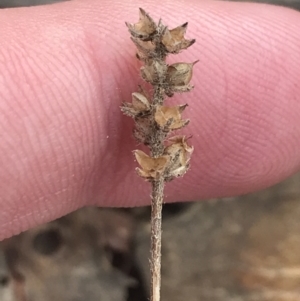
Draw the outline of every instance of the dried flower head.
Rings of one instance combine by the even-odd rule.
[[[194,44],[195,40],[189,40],[185,38],[187,23],[170,30],[160,21],[156,24],[153,19],[141,8],[139,22],[132,24],[126,23],[131,35],[131,39],[137,48],[137,58],[142,61],[143,65],[140,70],[141,78],[152,85],[152,95],[148,96],[143,90],[133,93],[131,103],[123,103],[121,109],[125,115],[132,117],[135,122],[134,136],[137,141],[149,147],[150,155],[138,150],[134,151],[135,157],[140,166],[137,170],[138,175],[152,184],[151,246],[151,268],[152,280],[151,301],[159,301],[160,275],[161,218],[161,210],[163,199],[163,193],[164,183],[184,175],[190,166],[190,158],[194,148],[189,146],[185,136],[176,136],[168,138],[173,131],[181,129],[189,123],[189,119],[182,119],[182,113],[188,105],[165,105],[165,99],[177,92],[189,92],[193,87],[190,83],[193,73],[193,67],[198,62],[188,63],[183,62],[172,64],[167,64],[166,59],[167,55],[178,53]]]
[[[190,91],[193,87],[190,83],[193,73],[193,68],[197,61],[190,63],[181,62],[169,65],[165,62],[166,56],[170,53],[177,53],[191,46],[196,41],[186,39],[185,35],[187,28],[187,23],[170,30],[160,21],[157,25],[152,18],[141,8],[139,22],[132,24],[126,23],[131,34],[131,38],[137,48],[137,57],[145,63],[140,70],[142,79],[153,86],[153,92],[152,99],[142,91],[132,93],[132,103],[123,103],[121,110],[125,114],[135,119],[136,126],[134,130],[134,135],[137,140],[150,148],[151,155],[149,156],[142,152],[136,150],[135,155],[141,167],[138,171],[139,175],[149,180],[157,179],[157,177],[163,177],[166,181],[173,177],[180,176],[189,168],[189,157],[191,152],[187,145],[185,138],[179,138],[182,140],[168,140],[169,145],[165,146],[165,140],[170,133],[175,130],[181,129],[189,123],[188,119],[182,119],[182,113],[187,105],[168,106],[164,105],[166,95],[170,97],[177,92],[185,92]],[[165,156],[169,157],[168,164]]]

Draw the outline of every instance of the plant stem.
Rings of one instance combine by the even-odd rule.
[[[160,177],[159,179],[152,182],[152,193],[151,216],[151,256],[150,260],[151,280],[151,284],[150,301],[160,301],[161,275],[161,252],[162,222],[162,209],[164,194],[164,178]]]
[[[164,101],[164,92],[163,88],[159,86],[155,86],[153,100],[153,105],[162,105]]]
[[[164,189],[165,181],[163,175],[160,178],[151,182],[152,187],[151,216],[151,249],[150,264],[151,282],[150,301],[160,301],[161,279],[161,255],[162,233],[162,209],[164,197]],[[164,150],[164,144],[161,133],[161,129],[154,127],[152,134],[153,139],[150,145],[150,152],[153,157],[158,157],[162,155]],[[154,106],[161,105],[163,104],[165,95],[164,94],[164,90],[158,85],[154,87],[154,93],[152,102]],[[165,62],[160,61],[161,65]]]

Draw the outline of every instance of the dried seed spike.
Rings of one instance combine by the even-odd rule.
[[[187,27],[187,22],[170,30],[160,21],[156,24],[144,10],[140,8],[140,18],[136,24],[127,24],[132,37],[131,38],[137,48],[137,57],[144,64],[140,71],[142,78],[151,85],[151,98],[140,91],[133,95],[132,103],[123,105],[122,110],[128,115],[139,110],[145,110],[142,114],[134,115],[135,126],[134,135],[137,141],[142,143],[150,149],[151,157],[141,151],[135,151],[136,160],[141,164],[137,171],[140,176],[150,182],[152,188],[151,199],[151,257],[150,261],[151,281],[150,301],[160,301],[161,273],[161,243],[162,207],[164,199],[164,187],[166,182],[183,175],[188,169],[190,158],[193,148],[187,144],[187,138],[183,136],[178,136],[166,141],[167,136],[172,130],[180,128],[187,124],[190,120],[183,120],[181,115],[187,105],[183,105],[171,107],[164,106],[166,96],[172,97],[175,92],[188,92],[194,87],[189,84],[192,76],[193,66],[196,62],[192,63],[179,63],[171,65],[166,64],[166,56],[170,53],[177,53],[193,44],[196,40],[188,40],[184,37]]]
[[[141,8],[139,9],[140,13],[139,21],[135,24],[131,24],[126,22],[126,24],[132,36],[140,39],[146,41],[146,40],[150,40],[152,35],[156,32],[157,26],[156,24],[150,16]]]

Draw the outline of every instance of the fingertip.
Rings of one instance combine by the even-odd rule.
[[[134,49],[123,21],[137,21],[137,1],[112,5],[110,1],[93,1],[86,0],[58,4],[47,7],[12,10],[6,13],[0,11],[0,32],[2,43],[0,51],[0,77],[4,78],[0,87],[4,116],[14,122],[3,124],[7,138],[0,148],[0,157],[6,166],[0,175],[10,186],[4,188],[14,192],[12,199],[0,198],[5,212],[0,212],[0,238],[50,220],[86,204],[97,204],[103,206],[129,206],[149,204],[147,186],[134,174],[134,164],[131,151],[137,146],[130,136],[131,123],[120,113],[119,106],[122,101],[128,99],[137,86],[139,80],[138,65],[134,57]],[[300,139],[300,115],[299,88],[300,64],[299,13],[264,5],[218,2],[168,2],[159,7],[155,1],[147,1],[142,4],[154,17],[162,17],[172,28],[189,20],[187,37],[198,39],[191,49],[175,57],[176,61],[200,61],[195,67],[193,81],[195,88],[193,92],[179,95],[169,101],[188,102],[191,123],[187,130],[193,137],[192,142],[195,148],[191,171],[182,179],[170,184],[167,190],[167,201],[191,200],[247,193],[273,184],[300,169],[299,143]],[[14,156],[10,156],[8,149],[14,149]]]

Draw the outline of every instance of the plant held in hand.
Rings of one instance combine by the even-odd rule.
[[[153,20],[144,10],[140,8],[140,20],[135,24],[126,23],[131,34],[131,38],[137,49],[137,58],[144,64],[140,70],[142,78],[153,86],[153,91],[151,98],[142,87],[132,94],[132,103],[123,103],[121,109],[124,114],[133,118],[135,122],[134,135],[137,141],[149,147],[150,153],[149,155],[140,150],[133,151],[140,166],[137,171],[140,176],[151,183],[152,189],[151,234],[151,258],[150,262],[151,276],[151,301],[160,301],[161,273],[161,231],[162,207],[164,195],[164,187],[165,183],[177,177],[183,176],[190,167],[190,158],[194,148],[187,144],[187,137],[182,135],[170,137],[171,133],[175,130],[181,129],[189,123],[189,119],[182,119],[182,114],[188,104],[172,106],[165,105],[165,97],[171,97],[177,92],[189,92],[194,87],[190,84],[193,68],[196,62],[190,63],[177,63],[170,65],[166,63],[167,54],[176,54],[194,44],[195,40],[188,40],[184,37],[187,27],[187,23],[170,30],[160,20],[157,25]]]

